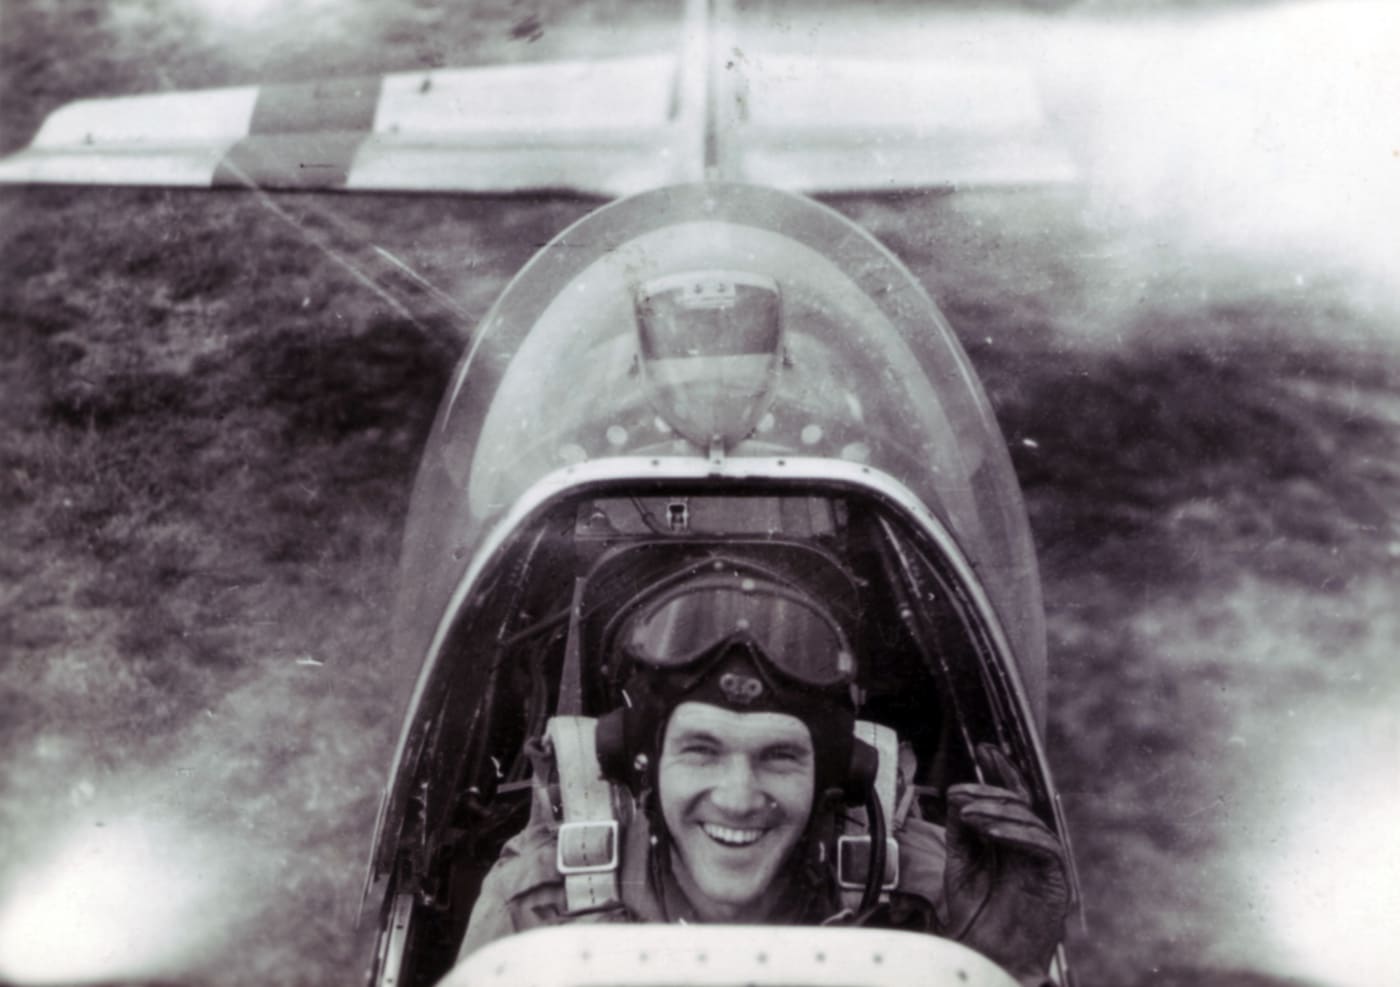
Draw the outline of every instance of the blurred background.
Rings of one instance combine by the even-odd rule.
[[[917,4],[743,3],[752,29],[804,49],[1012,60],[1031,69],[1086,181],[1074,187],[831,199],[904,258],[944,308],[987,386],[1024,487],[1044,574],[1051,650],[1050,754],[1064,793],[1085,891],[1072,949],[1084,985],[1373,985],[1392,981],[1400,929],[1400,577],[1400,10],[1387,3],[1176,0]],[[72,188],[0,190],[0,982],[24,983],[339,984],[362,980],[367,937],[354,926],[373,817],[397,722],[389,701],[387,611],[414,460],[454,360],[506,278],[591,203],[575,199],[321,196]],[[641,50],[672,44],[680,9],[672,3],[401,0],[8,0],[0,10],[0,151],[22,147],[48,112],[72,98]],[[388,253],[452,297],[447,306],[406,278],[372,291],[351,270],[383,270]]]

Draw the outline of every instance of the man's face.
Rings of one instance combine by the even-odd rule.
[[[763,919],[784,886],[778,875],[807,825],[814,801],[814,750],[808,728],[794,716],[773,712],[740,713],[702,702],[683,702],[675,709],[667,725],[658,770],[660,806],[674,846],[673,869],[679,883],[701,916],[710,921],[755,921]]]

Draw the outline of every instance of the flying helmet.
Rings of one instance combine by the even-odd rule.
[[[829,553],[809,545],[767,544],[738,551],[732,544],[685,557],[652,571],[644,586],[608,617],[598,643],[606,659],[616,708],[598,720],[598,758],[604,775],[637,791],[655,783],[654,768],[669,716],[684,701],[700,701],[738,712],[784,712],[806,724],[814,746],[817,793],[836,788],[849,798],[859,798],[876,770],[876,752],[854,737],[857,656],[851,642],[860,615],[858,588],[844,566]]]

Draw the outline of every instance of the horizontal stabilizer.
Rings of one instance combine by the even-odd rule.
[[[571,62],[536,63],[392,74],[375,78],[120,97],[71,103],[52,113],[28,148],[0,161],[0,182],[219,186],[486,193],[553,190],[612,196],[709,177],[811,192],[878,191],[916,187],[1033,184],[1074,180],[1077,172],[1042,108],[1033,74],[1013,65],[978,62],[816,58],[713,46],[732,53],[724,62],[714,57],[707,36],[691,32],[679,53]]]
[[[1055,183],[1075,180],[1078,169],[1050,126],[1032,74],[1016,66],[976,62],[845,59],[756,54],[745,58],[730,81],[732,160],[728,169],[738,180],[816,192],[855,191],[934,186],[977,186]]]
[[[0,182],[215,186],[252,184],[267,188],[503,192],[548,188],[611,196],[698,178],[696,154],[683,143],[689,136],[676,112],[677,57],[662,55],[600,61],[543,63],[392,74],[375,78],[120,97],[75,102],[52,113],[28,147],[0,162]]]

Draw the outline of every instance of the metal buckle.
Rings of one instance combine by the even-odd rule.
[[[855,890],[864,889],[866,870],[869,866],[871,837],[867,835],[854,836],[844,835],[837,840],[837,862],[838,880],[842,888]],[[884,882],[881,890],[889,891],[897,888],[900,872],[898,843],[893,837],[887,837]],[[848,874],[855,875],[849,879]]]
[[[559,828],[556,850],[556,868],[561,875],[600,873],[616,870],[619,862],[619,826],[616,820],[601,821],[576,821],[562,823]],[[607,833],[609,854],[606,862],[594,864],[571,864],[565,858],[572,847],[568,846],[570,834],[579,833],[585,840],[588,832],[600,829]],[[575,856],[587,856],[588,848],[584,845]]]

